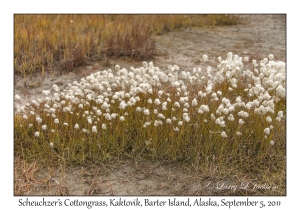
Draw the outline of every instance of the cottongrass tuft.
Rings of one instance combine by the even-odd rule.
[[[228,137],[227,136],[225,132],[223,132],[225,131],[221,132],[221,136],[224,138]]]
[[[228,53],[227,58],[219,62],[217,68],[209,67],[205,73],[200,75],[201,68],[196,68],[191,71],[179,71],[179,66],[170,66],[168,70],[162,70],[150,63],[145,62],[141,68],[122,69],[116,65],[117,72],[105,70],[94,73],[87,77],[72,83],[63,89],[53,86],[51,92],[45,91],[48,98],[34,100],[22,106],[15,95],[15,146],[31,157],[36,156],[41,159],[47,153],[47,161],[54,160],[59,156],[64,157],[70,163],[91,163],[109,160],[115,158],[139,156],[156,160],[160,159],[171,161],[186,161],[190,164],[204,168],[211,167],[213,163],[219,166],[225,165],[248,173],[252,167],[254,172],[272,170],[269,166],[274,165],[272,161],[276,162],[276,166],[280,167],[284,160],[279,158],[285,155],[285,100],[285,64],[268,59],[261,62],[245,63],[242,57]],[[58,154],[54,154],[49,146],[49,142],[53,143]],[[150,139],[152,143],[145,146],[145,141]],[[209,75],[213,71],[216,75]],[[276,141],[276,145],[270,142]]]
[[[264,131],[265,134],[269,135],[270,133],[270,128],[265,128]]]
[[[40,133],[38,131],[34,133],[35,138],[36,137],[39,137],[40,135]]]
[[[79,125],[76,123],[74,127],[75,129],[79,129]]]

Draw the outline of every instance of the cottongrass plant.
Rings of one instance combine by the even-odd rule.
[[[46,162],[63,159],[69,164],[95,163],[116,158],[132,158],[139,157],[169,161],[185,161],[196,167],[210,167],[212,162],[216,168],[234,168],[246,173],[268,173],[272,171],[280,174],[285,169],[286,121],[285,115],[286,111],[285,78],[286,66],[284,62],[274,60],[273,55],[260,61],[249,62],[249,58],[228,53],[226,60],[218,57],[219,63],[215,69],[209,66],[208,71],[201,71],[200,67],[187,71],[181,70],[177,65],[171,66],[166,70],[161,70],[152,63],[143,62],[142,67],[126,69],[116,65],[116,73],[110,69],[98,72],[67,85],[66,89],[60,89],[54,84],[52,89],[43,91],[46,96],[21,106],[22,97],[15,95],[14,139],[15,155],[24,155],[27,160],[39,159]],[[216,74],[212,76],[211,71],[216,69]],[[202,58],[207,59],[207,55]]]

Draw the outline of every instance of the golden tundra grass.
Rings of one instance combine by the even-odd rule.
[[[62,15],[26,15],[16,14],[14,17],[14,55],[15,73],[19,73],[25,76],[34,72],[39,72],[43,75],[45,71],[62,70],[71,70],[77,66],[84,65],[87,58],[100,59],[106,56],[129,56],[135,59],[145,59],[154,55],[155,51],[155,42],[150,36],[178,28],[183,27],[211,25],[223,25],[236,24],[238,21],[238,16],[230,15]]]

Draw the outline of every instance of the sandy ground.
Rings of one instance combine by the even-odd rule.
[[[48,170],[39,172],[40,179],[46,176],[50,177],[48,184],[35,185],[27,194],[32,195],[145,195],[227,195],[260,194],[256,192],[237,191],[233,192],[209,189],[206,184],[210,181],[223,180],[213,176],[213,173],[205,174],[190,171],[182,166],[151,162],[146,165],[136,162],[123,162],[109,165],[85,168],[69,168],[65,170],[53,169],[51,175]],[[177,65],[183,70],[191,70],[196,67],[212,66],[214,71],[218,56],[226,58],[227,53],[231,52],[240,56],[248,56],[250,60],[255,59],[260,60],[273,53],[275,60],[286,61],[286,15],[243,15],[244,23],[239,25],[214,27],[190,28],[182,29],[155,37],[157,54],[151,61],[161,69],[167,69],[168,65]],[[24,78],[15,76],[15,93],[23,97],[23,103],[38,97],[42,97],[42,90],[50,89],[54,83],[61,88],[92,73],[106,69],[114,69],[115,64],[119,64],[122,68],[139,67],[142,62],[133,61],[128,58],[112,59],[104,61],[90,61],[87,66],[75,69],[71,72],[67,73],[53,74],[47,73],[42,80],[40,75]],[[202,58],[203,54],[207,54],[209,58],[207,63],[203,63]],[[238,182],[241,178],[237,178],[231,182]]]
[[[276,184],[273,185],[262,182],[256,178],[251,178],[246,174],[236,174],[230,177],[221,177],[216,175],[217,167],[213,164],[209,164],[207,168],[195,170],[189,165],[181,163],[174,164],[150,161],[133,160],[131,161],[119,161],[109,164],[104,164],[95,166],[75,167],[51,169],[39,169],[38,165],[31,164],[26,166],[22,165],[22,169],[26,168],[30,169],[26,173],[26,178],[22,178],[21,173],[17,173],[15,180],[22,195],[55,196],[99,196],[103,195],[108,196],[220,196],[224,195],[231,196],[238,196],[242,195],[251,196],[257,196],[286,195],[285,188]],[[31,171],[36,171],[35,175]]]
[[[183,30],[172,32],[162,36],[157,36],[157,47],[159,56],[157,58],[155,62],[162,66],[166,67],[171,64],[172,65],[176,64],[184,70],[189,70],[193,68],[202,66],[202,55],[204,54],[208,55],[208,62],[205,64],[214,67],[218,64],[217,57],[219,56],[226,58],[228,51],[243,57],[248,56],[250,60],[254,59],[261,60],[271,54],[273,54],[276,60],[286,61],[286,20],[284,15],[243,15],[243,21],[246,23],[233,26],[207,27],[199,28],[188,28]]]
[[[31,195],[56,195],[60,194],[65,195],[135,195],[135,196],[140,195],[168,195],[172,196],[181,195],[213,195],[215,193],[207,188],[208,182],[206,181],[198,174],[185,167],[180,167],[177,165],[167,165],[157,162],[149,162],[146,164],[140,161],[125,162],[127,161],[111,164],[91,167],[73,168],[75,167],[69,168],[65,171],[65,177],[59,170],[52,171],[52,175],[45,171],[38,174],[41,179],[50,175],[51,177],[50,182],[45,189],[46,184],[36,184],[29,193]]]

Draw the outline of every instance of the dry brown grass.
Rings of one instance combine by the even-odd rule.
[[[30,164],[29,164],[23,160],[19,157],[16,157],[14,163],[14,195],[25,195],[29,194],[36,184],[44,184],[46,180],[37,180],[36,175],[40,168],[40,164],[39,166],[36,161],[35,161]]]
[[[79,167],[74,166],[65,168],[61,167],[42,169],[35,160],[31,165],[19,158],[15,158],[15,196],[27,195],[28,196],[37,195],[50,196],[48,195],[63,196],[96,196],[107,195],[111,196],[116,195],[134,195],[138,196],[145,195],[197,196],[286,196],[286,183],[280,181],[283,177],[276,177],[267,171],[263,174],[255,176],[230,169],[226,171],[224,165],[224,173],[222,176],[218,175],[214,163],[210,162],[209,167],[193,169],[190,164],[182,163],[171,163],[156,161],[147,161],[140,159],[136,159],[133,161],[113,161],[108,164],[92,165],[87,165]],[[208,183],[219,183],[223,183],[227,186],[237,186],[237,190],[227,189],[220,189],[208,187]],[[276,186],[275,190],[257,189],[252,190],[255,184],[259,184],[263,186],[264,182],[271,186]],[[238,188],[244,183],[249,183],[247,189]],[[286,176],[284,170],[282,176]],[[40,176],[40,179],[35,178]]]
[[[141,60],[153,57],[155,53],[155,42],[152,36],[183,27],[224,25],[237,24],[239,19],[238,16],[232,15],[62,15],[24,15],[16,14],[14,17],[14,54],[15,72],[20,73],[25,76],[34,72],[40,72],[42,76],[48,71],[70,71],[75,67],[85,65],[87,60],[106,60],[106,57],[116,56],[114,57],[126,56],[135,59]]]

